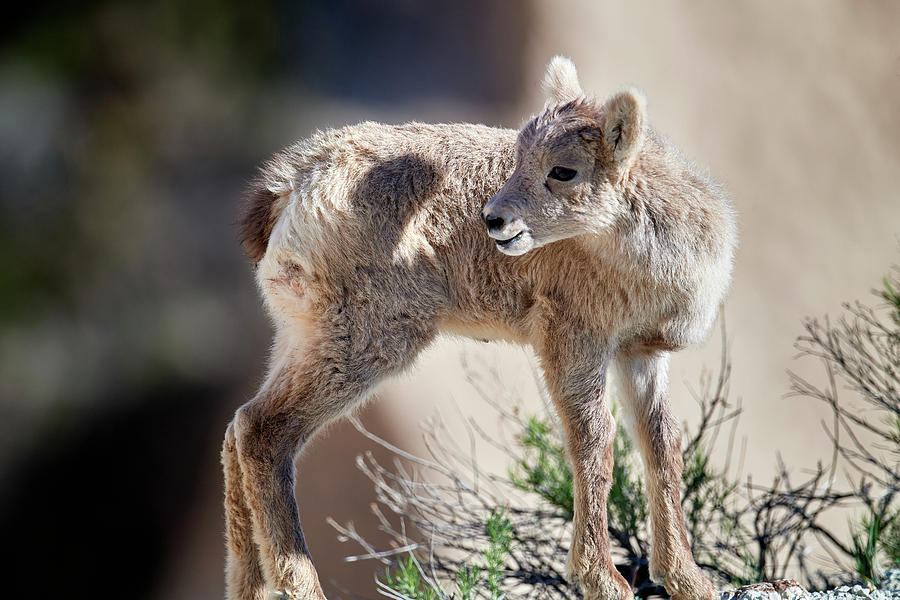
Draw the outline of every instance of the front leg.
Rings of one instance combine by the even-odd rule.
[[[650,563],[651,578],[663,584],[674,600],[710,600],[716,597],[715,589],[694,561],[686,532],[680,496],[683,464],[680,446],[681,432],[666,395],[668,364],[667,354],[660,352],[645,353],[624,351],[616,360],[623,396],[624,409],[629,413],[634,435],[640,448],[646,470],[653,540]]]
[[[607,520],[607,499],[611,485],[615,428],[606,392],[606,374],[611,352],[605,340],[574,330],[557,331],[538,347],[548,388],[565,430],[567,447],[572,466],[574,485],[574,532],[568,559],[569,576],[579,581],[586,600],[625,600],[633,598],[632,589],[615,567],[611,557]]]

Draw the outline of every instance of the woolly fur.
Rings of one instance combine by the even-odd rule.
[[[642,93],[630,88],[601,102],[584,96],[572,61],[557,56],[551,61],[544,82],[548,104],[518,132],[467,124],[433,125],[414,123],[398,126],[367,123],[319,133],[271,157],[250,186],[241,223],[242,242],[256,269],[257,281],[276,330],[268,377],[255,397],[236,413],[224,445],[229,598],[261,600],[271,589],[290,598],[324,598],[303,537],[294,496],[293,456],[316,432],[363,401],[378,382],[405,369],[440,331],[531,344],[540,358],[547,385],[565,428],[576,484],[575,528],[569,563],[587,598],[630,599],[633,592],[612,565],[606,531],[606,502],[612,465],[613,424],[606,393],[608,368],[618,369],[627,406],[647,468],[654,547],[650,568],[675,599],[710,600],[715,591],[693,562],[685,533],[678,492],[682,470],[678,426],[666,396],[668,353],[705,337],[729,284],[736,236],[735,217],[722,189],[647,125],[647,105]]]

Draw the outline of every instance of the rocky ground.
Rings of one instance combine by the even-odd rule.
[[[719,600],[900,600],[900,568],[886,570],[880,587],[876,588],[866,586],[861,584],[842,586],[823,592],[809,592],[800,586],[796,581],[786,580],[749,585],[736,590],[723,592]]]

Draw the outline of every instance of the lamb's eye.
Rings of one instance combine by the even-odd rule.
[[[578,171],[571,169],[557,166],[552,168],[548,175],[549,178],[561,181],[568,181],[574,178]]]

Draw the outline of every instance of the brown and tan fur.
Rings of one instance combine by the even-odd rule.
[[[576,484],[574,535],[568,563],[588,598],[625,599],[633,593],[610,560],[606,508],[611,476],[614,427],[607,394],[607,371],[612,364],[620,373],[624,403],[646,465],[654,541],[650,572],[678,599],[709,600],[716,593],[691,557],[679,499],[682,466],[679,428],[666,397],[668,353],[704,338],[728,285],[736,232],[732,210],[719,188],[646,125],[645,102],[640,92],[627,89],[603,103],[584,97],[571,61],[557,57],[551,62],[545,84],[551,100],[520,132],[465,124],[392,126],[370,123],[323,132],[272,157],[253,184],[242,223],[243,245],[256,265],[257,280],[276,329],[268,376],[257,395],[238,410],[227,431],[223,452],[228,551],[227,595],[235,600],[324,597],[303,536],[294,494],[294,457],[320,428],[359,405],[380,381],[407,368],[441,331],[533,345],[564,428]],[[556,166],[577,173],[567,182],[550,176]]]

